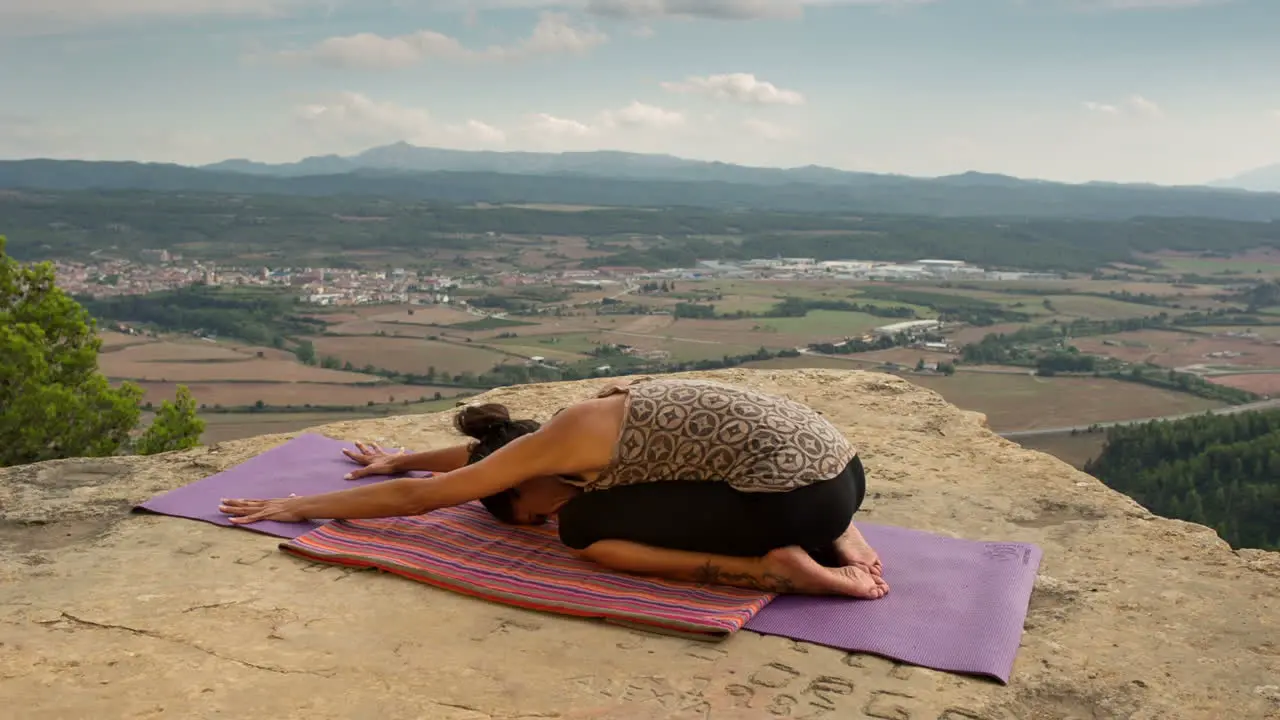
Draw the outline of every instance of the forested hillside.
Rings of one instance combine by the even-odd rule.
[[[803,214],[759,210],[731,212],[685,207],[659,211],[617,208],[567,212],[525,207],[483,207],[364,198],[131,192],[0,193],[0,231],[9,234],[12,254],[20,259],[81,258],[105,249],[126,255],[148,248],[166,248],[205,258],[232,261],[257,252],[281,261],[308,255],[310,264],[341,267],[350,262],[349,251],[369,247],[421,259],[424,252],[494,250],[509,234],[538,244],[545,235],[586,237],[597,254],[586,264],[639,266],[652,269],[691,266],[698,260],[784,256],[895,261],[935,256],[963,260],[988,267],[1087,272],[1112,261],[1144,262],[1134,254],[1163,250],[1228,253],[1280,246],[1280,222],[1261,223],[1189,218],[1154,218],[1117,221],[1046,219],[944,218],[823,213]]]
[[[1109,430],[1107,444],[1100,456],[1084,468],[1115,490],[1122,491],[1157,514],[1207,525],[1234,547],[1280,550],[1280,410],[1190,418],[1177,421],[1115,427]]]
[[[529,203],[645,207],[691,206],[724,210],[761,209],[791,212],[846,212],[954,217],[1066,217],[1086,219],[1127,219],[1139,217],[1205,217],[1264,222],[1280,218],[1280,195],[1196,187],[1168,187],[1095,183],[1076,185],[972,174],[933,179],[850,173],[837,184],[819,182],[812,171],[799,176],[799,181],[780,184],[753,184],[748,173],[742,181],[655,179],[637,179],[596,174],[511,174],[492,172],[408,172],[366,168],[348,172],[297,177],[278,177],[157,164],[44,160],[0,161],[0,188],[53,191],[114,190],[274,194],[296,196],[356,196],[458,203]]]

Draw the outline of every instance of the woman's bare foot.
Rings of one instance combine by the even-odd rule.
[[[889,587],[883,579],[859,565],[851,565],[840,568],[826,568],[819,564],[798,545],[774,550],[764,557],[764,561],[768,573],[784,579],[793,587],[789,592],[820,595],[844,595],[867,599],[877,599],[889,592]]]
[[[878,577],[882,576],[883,572],[882,564],[877,552],[870,546],[857,528],[851,522],[845,533],[838,538],[834,544],[837,554],[843,565],[863,567],[872,574]]]

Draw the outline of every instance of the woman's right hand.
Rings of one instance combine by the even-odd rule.
[[[399,473],[396,463],[397,458],[406,452],[403,448],[394,453],[386,451],[376,443],[365,444],[361,442],[356,442],[356,450],[343,449],[344,455],[363,466],[345,475],[345,480],[353,480],[373,475],[391,475]]]

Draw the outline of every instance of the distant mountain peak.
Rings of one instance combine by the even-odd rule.
[[[1257,192],[1280,192],[1280,162],[1250,170],[1232,177],[1210,183],[1209,186],[1218,188],[1246,190]]]

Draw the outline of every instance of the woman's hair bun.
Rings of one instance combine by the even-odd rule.
[[[475,406],[468,406],[461,408],[455,416],[455,426],[461,433],[476,439],[483,439],[498,430],[511,426],[511,418],[508,410],[504,405],[493,403]]]

